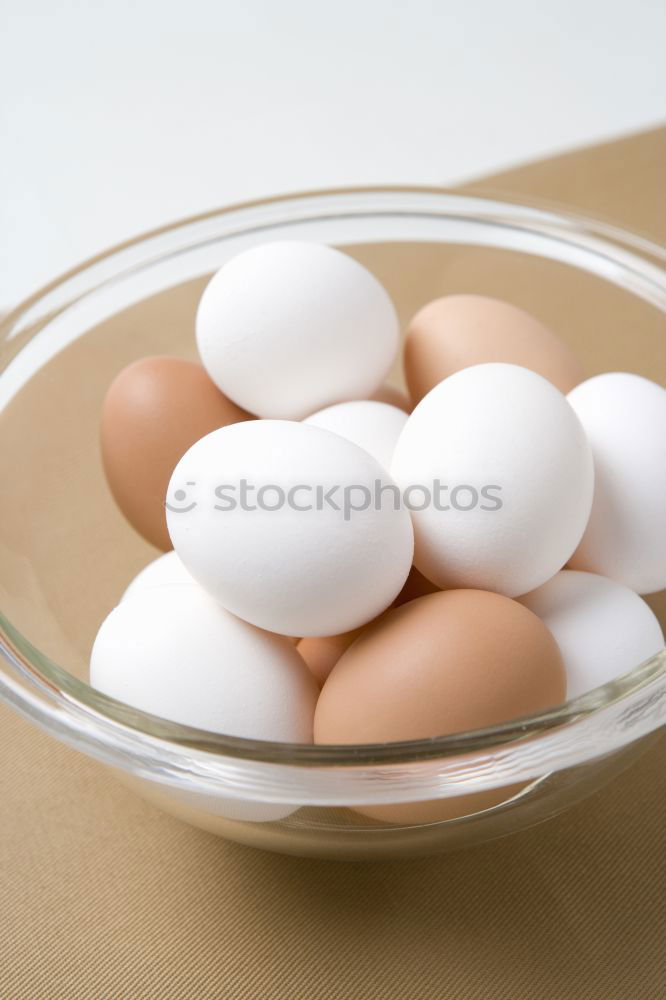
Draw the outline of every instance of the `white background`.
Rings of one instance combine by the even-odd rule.
[[[662,0],[347,0],[136,0],[0,0],[0,100],[2,104],[0,306],[7,306],[63,270],[111,244],[175,218],[236,200],[310,187],[379,182],[450,183],[564,149],[656,124],[666,110],[666,3]]]

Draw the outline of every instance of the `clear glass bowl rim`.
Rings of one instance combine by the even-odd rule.
[[[203,732],[150,716],[103,696],[36,651],[0,612],[0,696],[21,713],[58,738],[107,763],[158,782],[237,794],[263,801],[301,801],[329,805],[445,796],[500,786],[523,777],[533,777],[611,752],[659,727],[666,713],[666,650],[615,681],[555,709],[487,729],[410,742],[351,746],[314,746],[257,741]],[[307,192],[233,205],[176,222],[131,239],[83,263],[25,300],[0,322],[0,341],[9,347],[0,382],[15,353],[71,306],[141,266],[152,267],[188,247],[197,228],[214,226],[219,240],[232,233],[268,230],[294,222],[327,218],[394,217],[475,223],[552,247],[544,255],[579,265],[580,254],[590,260],[590,269],[666,312],[666,256],[662,248],[642,237],[603,222],[553,210],[541,203],[507,202],[430,188],[374,187]]]

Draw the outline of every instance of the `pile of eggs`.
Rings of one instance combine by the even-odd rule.
[[[376,278],[351,257],[323,244],[275,241],[252,248],[227,261],[208,283],[197,309],[196,335],[201,365],[171,357],[145,357],[121,371],[107,392],[100,439],[107,480],[123,514],[147,540],[165,552],[137,576],[100,628],[91,656],[91,684],[106,694],[152,714],[209,731],[261,740],[355,744],[427,738],[496,724],[549,708],[616,678],[659,651],[665,642],[657,619],[639,595],[666,587],[666,390],[644,378],[624,372],[585,377],[569,348],[537,320],[511,304],[480,296],[454,295],[426,304],[410,322],[403,354],[408,396],[384,384],[400,347],[399,321],[389,296]],[[447,816],[478,810],[508,796],[505,788],[475,802],[446,800]],[[365,811],[380,821],[404,818],[399,806]],[[427,802],[418,818],[434,818]]]

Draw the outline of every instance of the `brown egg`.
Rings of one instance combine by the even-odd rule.
[[[427,595],[391,611],[368,628],[340,658],[324,684],[315,712],[314,735],[316,744],[351,744],[422,739],[490,726],[557,705],[565,699],[565,672],[560,652],[550,632],[537,617],[512,599],[493,593],[474,590],[450,590]],[[369,806],[358,810],[364,814],[390,823],[433,822],[462,816],[510,798],[520,786],[412,804]]]
[[[569,347],[532,315],[509,303],[478,295],[453,295],[430,302],[413,317],[409,326],[405,347],[405,374],[410,393],[415,405],[436,385],[446,377],[463,368],[487,362],[502,362],[516,364],[541,374],[565,394],[585,379],[585,374]]]
[[[172,548],[166,526],[164,502],[170,477],[177,463],[190,446],[216,428],[251,418],[222,394],[199,364],[173,357],[155,356],[138,360],[121,371],[110,386],[103,405],[101,424],[101,445],[104,468],[110,488],[119,507],[132,526],[152,544],[165,551]]]

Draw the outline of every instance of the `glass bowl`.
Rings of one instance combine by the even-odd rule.
[[[424,189],[365,189],[304,194],[237,206],[183,221],[121,245],[64,276],[23,303],[1,324],[0,427],[4,468],[0,516],[1,696],[22,714],[61,740],[102,762],[159,807],[201,828],[242,843],[292,854],[370,860],[429,853],[475,844],[521,830],[556,813],[597,788],[631,761],[656,734],[666,715],[666,655],[664,651],[613,682],[552,711],[480,731],[408,743],[337,747],[279,744],[227,737],[186,728],[136,711],[92,690],[86,683],[89,653],[96,630],[135,573],[157,553],[126,524],[110,498],[101,469],[97,437],[100,403],[114,374],[132,360],[152,352],[194,357],[193,323],[196,303],[208,276],[227,258],[259,241],[284,238],[317,240],[342,247],[369,267],[389,289],[403,322],[428,299],[456,291],[502,296],[536,313],[573,346],[590,373],[626,369],[666,382],[666,356],[662,313],[666,310],[664,253],[649,241],[606,224],[538,207]],[[356,810],[448,799],[470,794],[468,814],[457,819],[427,821],[407,809],[400,821],[380,822]],[[663,594],[649,599],[665,624]],[[484,798],[504,801],[481,810]]]

